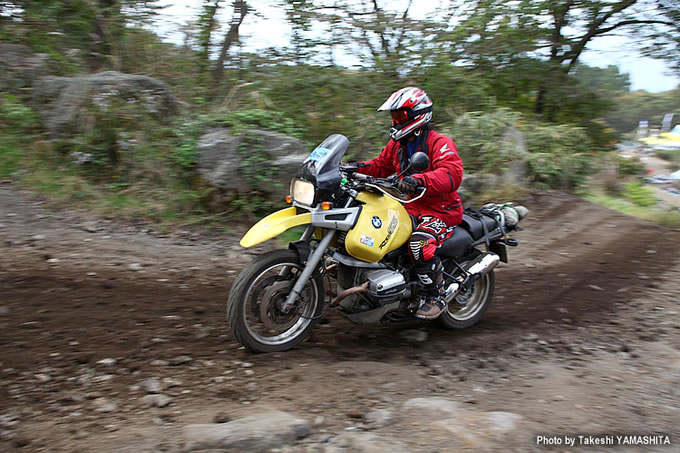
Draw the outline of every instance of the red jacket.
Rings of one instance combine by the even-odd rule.
[[[463,212],[463,204],[457,192],[463,177],[463,167],[461,159],[457,152],[457,148],[453,140],[430,129],[427,133],[426,143],[430,165],[426,172],[412,175],[423,181],[427,190],[424,197],[412,203],[404,205],[408,213],[414,216],[434,216],[440,219],[450,226],[461,224]],[[377,177],[386,177],[396,173],[401,173],[402,167],[408,165],[406,148],[401,148],[400,142],[390,140],[378,156],[364,163],[369,165],[362,168],[358,172]],[[417,151],[424,151],[422,143]]]

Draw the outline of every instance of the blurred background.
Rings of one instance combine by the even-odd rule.
[[[671,173],[680,169],[680,146],[651,147],[637,139],[669,132],[680,122],[680,6],[671,0],[617,1],[528,1],[234,0],[17,0],[0,2],[0,176],[61,203],[86,208],[109,217],[139,218],[165,225],[180,223],[223,225],[225,219],[252,219],[282,204],[288,180],[306,154],[329,134],[344,133],[351,141],[348,158],[373,158],[388,140],[389,118],[375,110],[391,93],[404,86],[415,85],[425,89],[435,103],[434,128],[454,138],[465,164],[467,191],[485,199],[495,194],[520,195],[531,188],[567,190],[616,208],[680,226],[675,194],[661,202],[646,179],[652,173]]]

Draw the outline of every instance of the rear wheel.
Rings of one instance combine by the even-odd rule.
[[[466,328],[479,322],[491,305],[495,284],[495,275],[493,270],[492,270],[476,281],[473,287],[466,292],[455,297],[455,300],[450,301],[446,310],[437,320],[444,327],[451,329],[461,329]],[[460,263],[462,267],[482,253],[475,249],[473,253],[467,257],[465,261]],[[451,263],[444,263],[447,273],[454,275],[457,268]],[[451,284],[451,279],[446,278],[446,285]]]
[[[322,276],[318,273],[313,275],[303,289],[291,312],[285,313],[280,309],[304,268],[295,252],[290,250],[277,250],[258,257],[248,265],[235,281],[229,296],[227,307],[228,320],[234,336],[245,348],[252,352],[270,352],[283,351],[291,349],[306,339],[316,324],[315,318],[322,313],[324,298],[324,288]]]

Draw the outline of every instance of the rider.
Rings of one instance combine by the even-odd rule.
[[[411,156],[418,151],[425,152],[429,156],[430,165],[427,171],[418,174],[408,171],[396,184],[402,192],[412,195],[426,188],[425,197],[405,205],[407,211],[415,220],[413,233],[409,241],[409,250],[414,269],[425,289],[425,300],[416,312],[416,317],[429,320],[438,318],[446,308],[446,301],[443,295],[444,288],[443,269],[440,258],[435,254],[438,247],[451,236],[456,225],[461,223],[463,212],[463,204],[457,192],[463,178],[463,165],[453,140],[431,129],[428,124],[432,117],[432,102],[424,91],[415,87],[407,87],[394,92],[378,110],[389,110],[392,116],[391,139],[376,158],[360,164],[358,172],[376,177],[386,177],[394,173],[400,174],[409,164]]]

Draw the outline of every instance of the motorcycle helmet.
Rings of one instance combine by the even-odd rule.
[[[409,135],[428,123],[429,123],[432,117],[432,102],[424,91],[416,87],[407,87],[399,90],[390,95],[386,102],[378,108],[378,111],[390,110],[392,117],[392,126],[390,129],[390,136],[393,140],[397,141]]]

